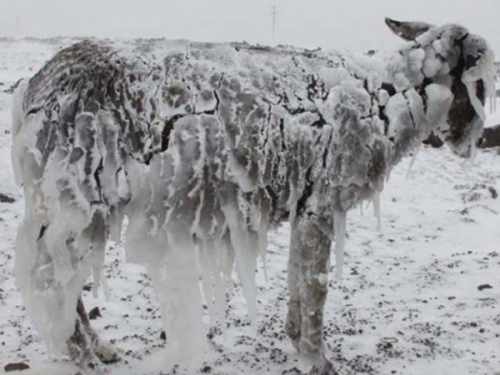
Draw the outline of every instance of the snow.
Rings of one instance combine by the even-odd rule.
[[[338,316],[339,307],[327,302],[326,344],[334,363],[347,373],[355,372],[356,366],[368,366],[373,373],[384,373],[395,368],[403,368],[408,374],[445,368],[444,364],[458,364],[463,373],[479,373],[498,367],[494,345],[498,339],[495,312],[499,297],[497,287],[478,298],[475,286],[486,281],[494,284],[496,263],[491,244],[498,243],[495,222],[499,211],[498,201],[491,198],[488,187],[496,187],[498,155],[490,151],[477,156],[475,169],[465,178],[459,162],[447,151],[424,150],[416,166],[413,180],[405,181],[406,161],[395,170],[383,196],[385,233],[374,233],[371,218],[350,215],[348,225],[350,242],[347,263],[350,271],[341,288],[330,291],[348,301],[343,307],[348,316]],[[150,266],[164,262],[153,253],[145,255],[142,249],[153,244],[144,235],[154,237],[157,230],[143,231],[154,216],[161,193],[153,185],[147,200],[138,199],[137,204],[148,202],[152,217],[131,216],[127,228],[127,258],[148,266],[153,283],[146,277],[144,268],[126,263],[121,243],[108,246],[104,275],[111,287],[108,303],[87,293],[84,300],[91,305],[107,306],[105,316],[96,323],[97,329],[123,349],[128,362],[108,368],[114,373],[156,373],[167,366],[165,359],[172,358],[158,350],[164,345],[159,338],[160,324],[158,311],[173,317],[165,323],[186,360],[204,351],[213,373],[275,373],[295,367],[306,369],[289,345],[282,331],[285,311],[286,285],[283,275],[286,263],[289,229],[285,224],[272,233],[269,243],[269,282],[264,284],[256,259],[266,241],[251,239],[231,205],[223,208],[229,219],[231,233],[240,233],[238,244],[231,244],[235,251],[240,251],[235,258],[245,300],[259,335],[253,336],[248,322],[241,320],[245,314],[244,303],[237,288],[230,288],[227,327],[224,336],[215,334],[216,351],[196,341],[209,313],[216,317],[220,306],[223,275],[213,270],[220,268],[198,259],[191,239],[171,237],[181,252],[169,260],[174,262],[167,270]],[[6,277],[1,280],[0,303],[8,307],[5,320],[0,320],[0,330],[7,339],[0,362],[26,358],[45,372],[54,365],[47,361],[45,349],[27,319],[27,314],[12,281],[13,232],[23,208],[18,203],[4,208],[3,239]],[[54,269],[58,281],[66,285],[64,294],[52,296],[58,305],[43,297],[38,301],[32,286],[22,288],[32,294],[27,308],[36,318],[37,335],[51,336],[49,322],[56,316],[59,322],[57,338],[64,337],[73,322],[73,313],[69,309],[76,292],[87,280],[68,279],[67,266],[62,264]],[[137,175],[165,176],[164,169],[182,162],[182,155],[175,155],[174,160],[154,159],[146,172],[137,164]],[[58,220],[57,232],[70,232],[85,220],[67,209],[53,214]],[[3,188],[19,198],[8,163],[9,136],[2,134],[1,144],[5,162]],[[349,87],[347,92],[332,92],[331,96],[347,94],[355,98],[363,113],[370,111],[366,99],[357,87]],[[193,308],[192,299],[199,299],[198,272],[205,272],[203,294],[208,311]],[[2,93],[1,126],[6,130],[10,128],[8,95]],[[158,301],[152,292],[153,285],[157,289],[170,291],[159,295],[180,297],[185,309],[167,300]],[[17,64],[22,64],[23,55],[11,58],[12,67],[8,74],[10,82],[17,80]],[[55,239],[61,236],[48,230],[48,253],[61,251]],[[140,179],[133,179],[138,186],[120,187],[123,196],[135,191],[144,192]],[[174,319],[181,314],[193,315],[190,321],[201,325],[184,326]],[[337,237],[336,254],[343,253],[343,234]],[[343,220],[335,221],[335,233],[344,233]],[[88,268],[101,264],[103,259],[89,259]],[[179,141],[189,142],[189,134],[178,133]],[[401,94],[401,107],[408,111],[407,99]],[[480,325],[487,334],[469,333]],[[197,262],[208,266],[199,270],[191,266]],[[36,259],[28,254],[19,257],[23,261]],[[258,267],[260,272],[255,285],[253,273]],[[415,103],[409,109],[415,114],[420,111]],[[176,349],[169,335],[168,350]],[[459,262],[456,266],[443,268],[442,264],[454,264],[456,258]],[[324,285],[326,274],[321,273],[318,280]],[[34,265],[21,263],[17,266],[26,269]],[[69,260],[53,253],[61,263]],[[240,185],[252,187],[251,181],[243,181]],[[443,272],[455,268],[465,272]],[[453,315],[458,322],[456,327],[450,319]],[[209,253],[211,244],[201,246]],[[48,304],[41,310],[36,304]],[[392,347],[385,345],[389,336]],[[42,49],[37,43],[33,51]],[[99,266],[94,274],[101,275]],[[247,202],[239,201],[243,208]]]

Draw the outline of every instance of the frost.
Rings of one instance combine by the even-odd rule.
[[[441,55],[441,56],[445,56],[445,54],[447,51],[443,49],[442,43],[440,39],[437,39],[432,42],[432,46],[435,51],[435,53]]]
[[[411,70],[416,71],[417,71],[421,70],[424,63],[424,59],[426,58],[426,52],[421,48],[417,48],[419,49],[412,49],[408,54],[408,66]]]
[[[426,54],[426,57],[423,63],[423,72],[426,77],[433,77],[440,72],[443,68],[443,64],[437,53],[438,52],[431,48],[429,48]]]
[[[310,51],[283,47],[267,49],[240,43],[222,45],[161,40],[111,44],[85,41],[61,51],[17,93],[14,113],[12,158],[18,182],[24,185],[26,210],[17,238],[16,275],[28,310],[44,339],[61,352],[74,329],[76,301],[86,280],[92,275],[96,285],[103,281],[104,248],[109,239],[120,240],[125,223],[124,244],[128,261],[146,265],[160,300],[163,319],[175,358],[189,359],[205,352],[203,304],[208,305],[209,324],[223,326],[226,290],[235,270],[253,322],[257,314],[255,274],[259,255],[265,263],[268,230],[289,217],[293,227],[289,279],[291,302],[288,332],[302,351],[315,352],[321,348],[322,308],[326,296],[332,228],[335,236],[336,278],[341,279],[344,260],[347,211],[372,199],[380,231],[380,194],[393,166],[414,150],[433,131],[458,134],[452,145],[454,151],[465,156],[483,124],[479,115],[466,125],[448,115],[454,104],[455,79],[467,85],[471,105],[481,115],[481,102],[475,89],[481,79],[490,94],[494,59],[481,38],[466,35],[461,27],[433,28],[392,55],[372,58],[321,51]],[[452,76],[462,52],[472,56],[472,63],[460,78]]]
[[[387,104],[390,98],[390,96],[388,92],[386,90],[382,89],[378,91],[378,100],[380,105],[385,107]]]
[[[28,137],[32,134],[27,134],[20,131],[24,121],[23,104],[23,100],[28,84],[27,80],[25,80],[20,83],[13,96],[12,103],[12,127],[11,131],[12,135],[13,146],[11,150],[11,154],[14,174],[16,184],[20,185],[23,183],[22,176],[22,152],[25,150],[19,150],[16,144],[23,145],[28,148],[34,144],[34,140],[26,138],[24,139],[18,139],[22,137]]]
[[[409,88],[411,84],[408,78],[401,72],[398,73],[397,72],[394,78],[394,85],[397,91],[403,91]]]

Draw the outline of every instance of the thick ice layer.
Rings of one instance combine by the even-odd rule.
[[[63,50],[29,81],[25,93],[21,92],[14,110],[13,162],[19,182],[25,185],[26,215],[19,231],[17,250],[17,278],[30,313],[44,337],[61,351],[74,326],[75,303],[83,284],[92,272],[98,283],[107,239],[120,237],[123,220],[127,220],[125,244],[129,261],[146,264],[159,294],[168,338],[180,351],[189,347],[194,355],[204,350],[201,304],[207,304],[213,326],[224,319],[224,291],[235,267],[252,320],[257,314],[255,276],[258,255],[265,255],[267,230],[288,217],[299,229],[292,236],[293,257],[290,286],[296,309],[288,325],[297,337],[298,347],[315,352],[321,344],[322,305],[326,296],[329,251],[333,225],[336,238],[337,277],[341,276],[345,237],[345,214],[362,201],[377,198],[394,164],[420,145],[431,131],[452,132],[468,146],[482,124],[479,115],[469,124],[449,124],[456,82],[466,82],[471,104],[479,114],[478,97],[470,89],[481,79],[488,88],[493,61],[478,39],[464,39],[463,29],[450,26],[433,29],[388,58],[346,56],[333,52],[250,46],[246,44],[209,44],[184,42],[150,41],[110,44],[85,41]],[[468,66],[461,77],[456,76],[458,56],[465,53],[478,55],[477,65]]]

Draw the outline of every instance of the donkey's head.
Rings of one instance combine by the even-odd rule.
[[[465,157],[469,157],[481,132],[485,117],[484,108],[485,98],[494,92],[494,56],[484,39],[471,33],[462,26],[448,25],[437,27],[423,22],[400,22],[387,18],[386,23],[391,30],[403,39],[411,42],[400,51],[402,56],[406,57],[405,62],[404,74],[423,97],[429,129],[445,141],[456,154]]]

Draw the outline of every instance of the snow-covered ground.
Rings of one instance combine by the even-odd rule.
[[[500,374],[500,196],[500,156],[495,150],[481,151],[473,162],[456,159],[447,149],[437,150],[425,148],[421,150],[411,173],[407,176],[410,160],[405,160],[395,169],[383,194],[382,209],[383,228],[379,233],[371,207],[350,213],[343,285],[332,281],[326,309],[325,339],[328,357],[340,374]],[[287,299],[286,280],[289,228],[284,225],[271,233],[267,260],[269,278],[265,280],[261,268],[258,275],[259,284],[257,334],[247,321],[245,304],[237,285],[231,290],[226,332],[212,334],[209,355],[195,372],[177,368],[165,361],[167,344],[161,337],[161,320],[158,301],[143,268],[127,263],[120,244],[110,244],[107,254],[105,272],[110,288],[110,299],[94,298],[91,292],[83,292],[87,309],[98,307],[102,316],[92,321],[100,335],[118,347],[123,359],[122,363],[103,367],[104,373],[124,375],[201,373],[220,374],[304,374],[311,365],[300,358],[293,349],[284,332]],[[0,374],[7,363],[24,361],[32,367],[24,374],[76,374],[79,370],[63,360],[51,358],[31,325],[14,282],[14,246],[17,226],[22,216],[23,207],[21,193],[14,183],[10,163],[10,94],[5,92],[18,78],[31,75],[67,40],[33,41],[0,41],[0,192],[16,198],[16,203],[0,203]],[[500,123],[500,111],[490,117],[489,124]]]

